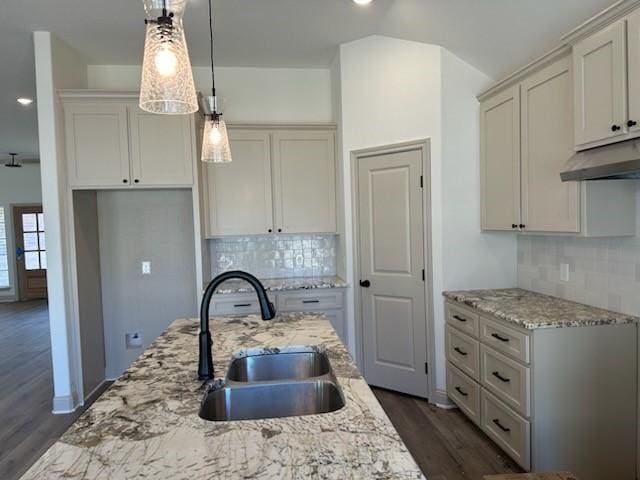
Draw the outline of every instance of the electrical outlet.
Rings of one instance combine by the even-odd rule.
[[[125,343],[127,349],[131,349],[142,348],[143,344],[142,343],[142,338],[140,332],[125,333]]]
[[[562,263],[561,265],[560,263],[560,280],[566,282],[568,282],[570,277],[569,266],[570,265],[566,263]]]
[[[149,261],[142,261],[142,274],[145,275],[150,275],[151,273],[151,262]]]

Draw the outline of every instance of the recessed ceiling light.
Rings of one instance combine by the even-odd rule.
[[[19,97],[18,99],[17,97],[17,102],[24,106],[27,106],[33,103],[33,99],[25,97]]]
[[[371,3],[373,1],[371,0],[353,0],[353,2],[359,5],[367,5]]]

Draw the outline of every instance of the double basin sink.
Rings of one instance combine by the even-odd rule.
[[[259,419],[327,413],[338,410],[344,406],[344,398],[326,353],[308,349],[294,351],[249,355],[234,359],[229,366],[223,386],[211,389],[203,400],[199,414],[202,419],[213,421],[225,421]]]

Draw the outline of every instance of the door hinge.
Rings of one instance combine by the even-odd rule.
[[[425,374],[428,375],[429,373],[428,366],[428,362],[425,362]]]
[[[424,283],[425,279],[425,271],[423,268],[422,273],[422,280]]]
[[[424,178],[422,174],[420,177],[420,187],[423,188],[424,188]]]

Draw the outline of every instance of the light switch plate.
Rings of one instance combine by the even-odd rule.
[[[151,262],[149,261],[142,261],[142,274],[145,275],[150,275],[151,273]]]
[[[569,280],[570,275],[569,268],[569,264],[565,263],[561,263],[563,264],[560,264],[560,280],[566,282],[570,281]]]

